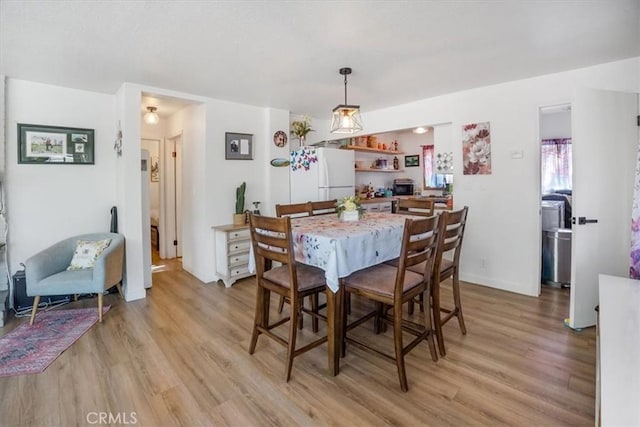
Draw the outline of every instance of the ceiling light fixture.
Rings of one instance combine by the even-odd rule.
[[[413,133],[418,134],[423,134],[428,132],[428,128],[422,127],[418,127],[414,129],[413,128]]]
[[[345,97],[344,104],[339,105],[333,109],[333,112],[331,128],[331,133],[345,133],[350,134],[361,131],[363,130],[361,118],[360,116],[359,105],[349,105],[347,102],[347,76],[353,71],[350,67],[340,68],[339,73],[344,76],[344,87]]]
[[[158,123],[159,121],[159,117],[157,113],[156,114],[157,107],[152,106],[148,106],[146,107],[148,112],[144,114],[144,121],[148,124],[154,125]]]

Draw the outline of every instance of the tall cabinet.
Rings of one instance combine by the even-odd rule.
[[[216,273],[224,283],[226,287],[231,287],[238,280],[252,275],[248,267],[251,241],[250,236],[250,231],[248,225],[223,225],[221,226],[213,227],[215,235],[216,261]]]

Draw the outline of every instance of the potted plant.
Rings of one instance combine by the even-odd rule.
[[[307,134],[310,132],[315,131],[311,127],[311,118],[308,116],[304,116],[302,120],[294,120],[291,124],[291,134],[298,138],[300,142],[300,146],[304,146],[304,142]]]
[[[246,183],[244,181],[240,186],[236,188],[236,196],[235,213],[233,217],[233,225],[241,225],[245,224],[246,217],[244,212]]]

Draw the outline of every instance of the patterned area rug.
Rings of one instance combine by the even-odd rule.
[[[0,377],[30,374],[43,372],[52,362],[98,321],[97,308],[86,308],[84,309],[70,309],[38,313],[33,326],[25,322],[6,335],[0,338]],[[110,306],[104,306],[103,314],[109,310]]]

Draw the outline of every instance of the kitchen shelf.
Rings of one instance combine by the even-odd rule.
[[[342,149],[346,149],[356,151],[365,152],[378,153],[391,155],[398,154],[403,154],[405,153],[401,151],[391,150],[385,150],[373,148],[356,146],[344,146],[340,148]]]
[[[355,172],[365,172],[386,173],[395,173],[404,172],[404,169],[385,169],[365,168],[355,168]]]

